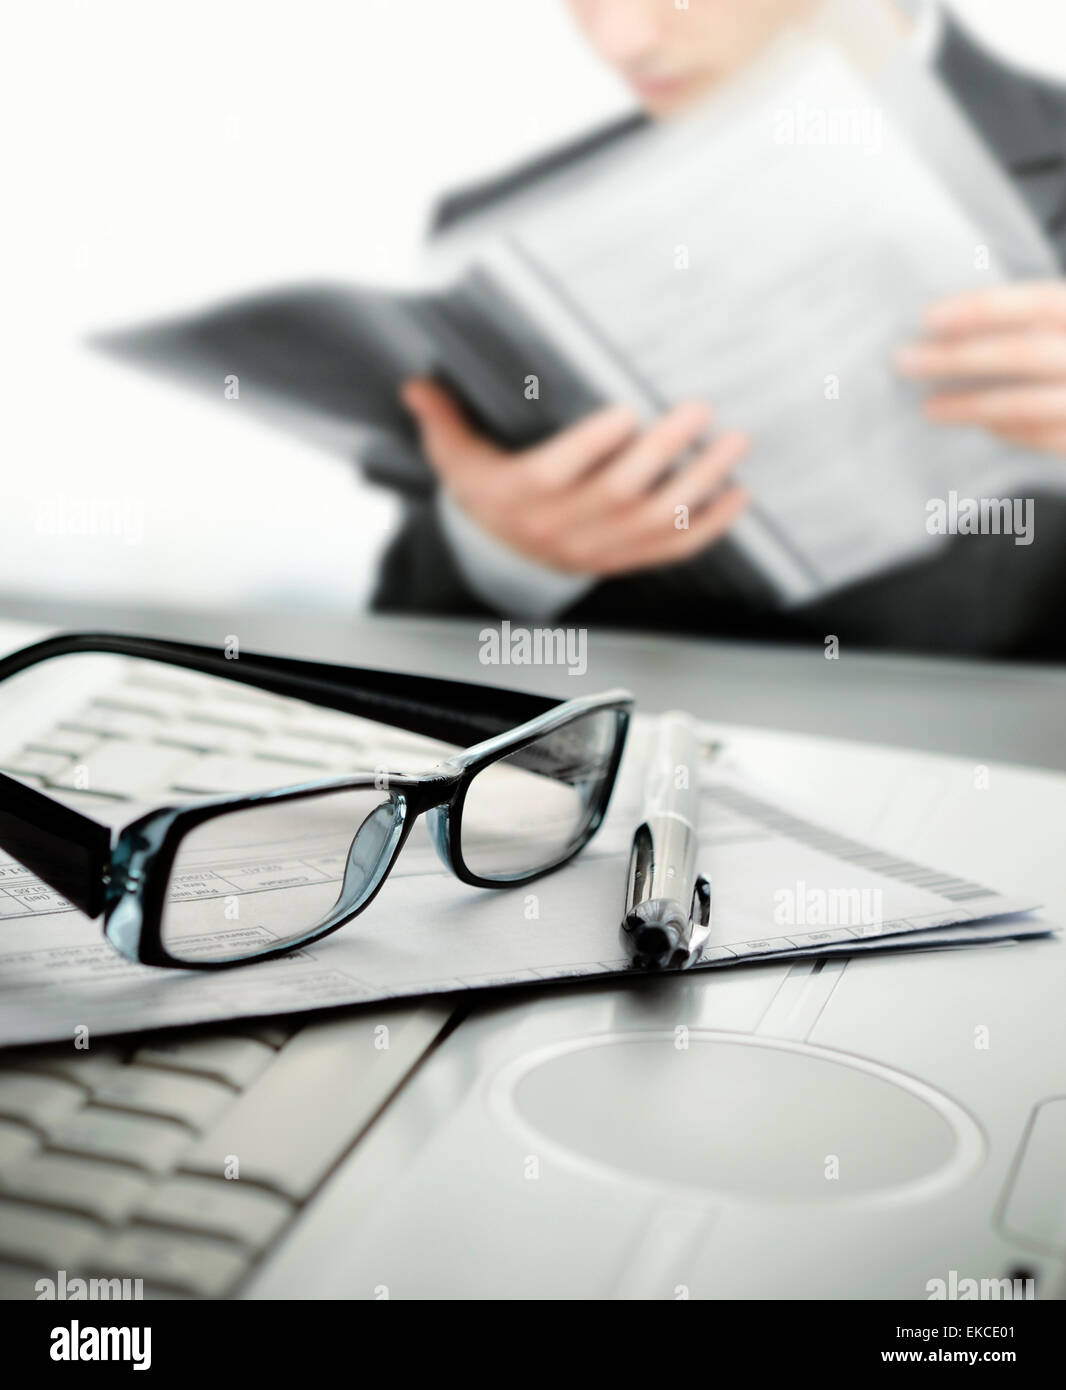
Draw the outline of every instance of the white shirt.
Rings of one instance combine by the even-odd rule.
[[[931,0],[894,0],[906,9],[912,20],[911,42],[914,53],[922,63],[931,64],[936,62],[942,40],[944,27],[944,17],[942,8]]]
[[[547,619],[570,606],[598,581],[594,575],[563,573],[518,554],[484,530],[467,514],[443,487],[438,489],[436,504],[441,529],[468,589],[494,611],[521,618]],[[912,19],[911,43],[917,60],[925,65],[935,63],[943,35],[943,12],[933,0],[894,0]]]

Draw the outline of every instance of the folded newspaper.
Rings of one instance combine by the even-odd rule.
[[[932,73],[890,62],[863,71],[831,25],[791,34],[689,116],[668,122],[630,123],[626,133],[494,200],[440,239],[440,260],[454,278],[442,287],[410,292],[328,285],[269,292],[176,321],[102,335],[100,345],[267,412],[329,447],[363,454],[379,477],[397,486],[424,490],[433,484],[396,391],[404,377],[431,372],[457,393],[476,422],[506,446],[530,445],[605,402],[630,403],[646,421],[683,397],[707,399],[719,423],[748,432],[753,448],[738,472],[754,503],[730,534],[742,561],[740,585],[779,606],[796,605],[885,569],[926,557],[947,538],[926,528],[929,500],[1054,484],[1046,460],[974,430],[936,428],[918,410],[921,388],[892,372],[893,352],[916,335],[924,306],[940,295],[1025,274],[1054,274],[1054,258],[1020,202]]]

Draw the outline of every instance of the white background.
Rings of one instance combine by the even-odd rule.
[[[402,280],[413,273],[427,210],[435,194],[625,109],[627,95],[583,47],[557,0],[181,0],[61,0],[37,4],[5,5],[0,63],[7,193],[3,264],[3,488],[0,497],[0,596],[124,597],[181,605],[352,609],[365,602],[377,556],[396,515],[390,498],[364,487],[351,467],[241,418],[239,402],[208,403],[98,358],[79,345],[87,331],[213,300],[239,290],[309,277]],[[1000,51],[1028,66],[1066,78],[1066,7],[1061,0],[958,0],[955,10]],[[48,534],[56,518],[75,518],[89,500],[105,505],[127,535]]]

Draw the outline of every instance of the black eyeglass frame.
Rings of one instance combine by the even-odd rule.
[[[185,969],[218,969],[280,957],[331,934],[363,911],[381,890],[419,815],[427,814],[431,837],[444,864],[465,884],[489,888],[519,887],[554,871],[576,857],[600,827],[612,794],[634,704],[632,694],[621,689],[564,701],[489,685],[243,652],[232,660],[209,646],[108,633],[71,633],[45,639],[0,659],[0,684],[20,672],[55,657],[88,653],[140,658],[223,678],[451,743],[475,742],[425,774],[405,775],[371,772],[321,779],[265,791],[207,798],[153,810],[123,827],[112,845],[113,830],[40,790],[0,772],[0,847],[89,917],[104,916],[104,935],[125,958],[142,964]],[[394,821],[373,877],[359,895],[347,896],[347,873],[334,909],[304,935],[248,954],[209,960],[178,959],[165,948],[162,926],[169,882],[180,843],[193,828],[216,817],[251,808],[372,787],[394,808]],[[587,817],[567,851],[552,862],[526,874],[489,877],[472,872],[461,851],[462,812],[471,781],[485,768],[583,716],[600,710],[617,713],[614,743]]]

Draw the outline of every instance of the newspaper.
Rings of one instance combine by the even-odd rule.
[[[525,312],[549,326],[610,398],[627,400],[648,420],[677,399],[709,401],[720,426],[745,430],[753,444],[736,477],[753,493],[753,507],[730,534],[786,605],[800,603],[888,568],[927,558],[948,539],[927,529],[930,500],[1057,483],[1046,459],[973,429],[937,427],[922,418],[920,387],[893,372],[893,353],[919,334],[923,308],[944,294],[998,283],[1017,274],[1056,274],[1055,260],[1037,228],[933,74],[890,62],[874,79],[863,75],[824,33],[791,35],[692,115],[647,127],[605,152],[546,179],[468,222],[440,248],[442,266],[488,257]],[[919,146],[922,119],[928,121],[928,156]]]

